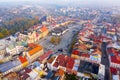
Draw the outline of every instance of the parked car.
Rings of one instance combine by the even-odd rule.
[[[63,52],[63,49],[58,49],[59,52]]]

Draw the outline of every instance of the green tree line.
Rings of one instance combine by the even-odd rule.
[[[23,17],[21,18],[16,18],[9,21],[3,22],[5,23],[1,26],[0,27],[0,39],[8,36],[12,34],[14,34],[18,31],[22,32],[23,31],[26,29],[30,28],[30,27],[39,23],[39,18],[37,17],[31,18],[33,19]]]

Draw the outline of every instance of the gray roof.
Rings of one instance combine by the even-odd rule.
[[[51,32],[57,33],[60,33],[64,31],[65,29],[66,31],[66,27],[64,26],[62,26],[60,27],[53,28],[55,29]]]
[[[15,61],[9,61],[5,63],[1,64],[0,65],[0,70],[1,72],[5,72],[11,69],[12,68],[17,66],[21,64],[22,63],[18,60],[13,60]]]

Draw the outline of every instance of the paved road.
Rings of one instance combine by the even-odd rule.
[[[108,56],[106,49],[106,46],[107,44],[103,42],[101,47],[102,51],[102,61],[101,62],[104,66],[105,64],[105,79],[103,80],[110,80],[110,70],[109,69],[110,65],[108,64],[110,64]]]

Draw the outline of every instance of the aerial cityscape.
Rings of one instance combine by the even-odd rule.
[[[116,0],[0,0],[0,58],[0,80],[120,80],[120,1]]]

